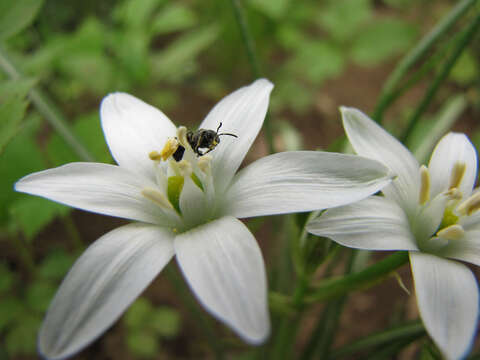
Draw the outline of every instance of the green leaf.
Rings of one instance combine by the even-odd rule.
[[[3,331],[6,327],[11,325],[19,318],[20,314],[24,313],[25,311],[24,307],[21,303],[19,299],[14,297],[9,297],[7,298],[3,298],[0,302],[0,331]]]
[[[36,281],[30,285],[27,289],[26,294],[26,303],[30,309],[42,315],[47,310],[50,303],[56,291],[56,287],[48,282],[44,281]]]
[[[64,205],[47,200],[43,198],[28,195],[24,195],[12,203],[10,210],[11,215],[20,227],[27,240],[31,241],[39,232],[57,216],[67,214],[70,210],[70,208]]]
[[[0,223],[5,227],[9,216],[9,207],[12,202],[26,195],[24,195],[14,192],[14,183],[27,174],[37,171],[45,169],[45,162],[34,140],[34,135],[41,121],[40,117],[36,116],[26,119],[20,133],[9,143],[0,159],[0,190],[0,205]]]
[[[0,83],[0,102],[6,101],[9,97],[16,96],[21,98],[26,96],[31,89],[36,83],[36,79],[28,78],[21,78],[23,79],[10,80],[4,81]]]
[[[118,33],[116,37],[117,39],[115,49],[120,61],[124,69],[128,74],[132,81],[145,81],[149,79],[150,71],[148,60],[149,60],[149,38],[147,33],[142,30],[135,30],[125,33]]]
[[[478,80],[479,74],[479,70],[478,63],[471,51],[468,49],[464,51],[452,69],[450,73],[450,78],[456,82],[461,85],[467,85],[472,83]]]
[[[35,85],[35,79],[24,79],[5,81],[0,83],[0,155],[2,154],[6,146],[21,129],[20,124],[25,115],[27,107],[29,102],[25,98],[29,91]]]
[[[0,156],[4,151],[6,146],[20,130],[20,124],[25,115],[26,110],[28,105],[28,101],[20,97],[12,96],[7,100],[0,104]]]
[[[345,0],[339,1],[335,0],[333,1],[329,1],[326,7],[319,12],[318,23],[335,38],[342,41],[346,40],[355,35],[361,25],[367,22],[371,17],[371,7],[370,0]]]
[[[392,19],[383,19],[373,23],[360,32],[358,36],[354,41],[351,51],[351,55],[355,61],[362,65],[375,65],[385,60],[406,50],[411,46],[417,35],[417,28],[414,26],[402,20],[390,18]]]
[[[7,334],[5,343],[8,353],[12,355],[28,355],[36,353],[36,343],[37,333],[41,323],[41,319],[35,316],[28,315],[22,316],[21,320]]]
[[[47,310],[50,303],[56,291],[56,286],[52,285],[50,282],[42,280],[38,280],[33,283],[29,285],[26,291],[26,305],[32,310],[37,313],[42,314]]]
[[[280,111],[283,109],[288,108],[299,114],[304,114],[310,107],[313,102],[313,92],[301,83],[290,78],[280,81],[276,85],[276,96],[272,98],[271,107],[273,111]]]
[[[74,257],[63,250],[59,249],[57,250],[50,251],[47,257],[41,264],[38,269],[39,276],[43,279],[57,281],[61,280],[67,273],[69,269],[70,269],[74,262]]]
[[[14,35],[22,30],[30,24],[35,18],[43,4],[43,0],[2,0],[0,3],[0,40],[4,40]]]
[[[10,291],[12,287],[16,280],[15,274],[9,270],[7,266],[4,264],[0,263],[0,294],[4,294]]]
[[[319,84],[327,79],[340,74],[343,70],[345,63],[345,59],[340,49],[333,44],[327,42],[308,40],[299,46],[295,55],[289,62],[288,66],[291,70],[296,72],[307,80],[315,84]]]
[[[154,309],[148,300],[144,297],[140,297],[132,304],[124,316],[124,320],[127,326],[132,329],[140,329],[144,327],[148,321],[149,318],[152,314]]]
[[[157,334],[165,338],[171,338],[175,337],[179,333],[181,326],[180,316],[177,311],[168,307],[163,306],[157,308],[152,312],[148,318],[148,328]]]
[[[219,34],[219,28],[215,24],[210,26],[193,30],[181,36],[172,43],[165,49],[158,53],[152,56],[152,64],[154,76],[159,79],[179,80],[189,69],[188,65],[194,62],[195,58],[203,51],[209,47],[217,38]]]
[[[144,331],[131,331],[127,333],[127,345],[129,350],[135,355],[141,358],[152,358],[157,356],[160,348],[159,343],[155,335],[147,331],[143,330]]]
[[[115,18],[123,23],[129,28],[141,28],[145,26],[155,9],[162,1],[156,0],[127,0],[122,2],[114,11],[114,18]]]
[[[197,18],[194,12],[186,6],[178,3],[172,3],[164,8],[159,14],[155,16],[151,26],[153,35],[155,35],[168,33],[183,30],[192,26],[197,23]]]
[[[85,115],[79,116],[74,123],[72,129],[74,133],[82,142],[99,162],[111,162],[111,157],[101,128],[99,116],[97,112],[95,112]],[[59,166],[71,162],[80,161],[78,157],[64,141],[57,134],[53,134],[50,138],[47,144],[46,149],[48,157],[54,166]]]
[[[265,15],[273,19],[277,20],[283,17],[288,9],[290,4],[291,0],[249,0],[249,4],[254,8]]]

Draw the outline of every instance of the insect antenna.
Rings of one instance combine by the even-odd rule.
[[[236,137],[234,138],[238,138],[238,136],[234,134],[230,133],[222,133],[218,134],[218,132],[222,125],[222,123],[221,121],[216,131],[218,136],[226,135]]]
[[[221,133],[217,135],[219,136],[226,135],[236,137],[234,138],[238,138],[238,136],[234,134],[230,133]]]

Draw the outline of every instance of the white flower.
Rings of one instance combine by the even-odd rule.
[[[408,250],[413,274],[418,305],[425,327],[446,358],[451,359],[461,358],[467,354],[471,346],[477,325],[479,298],[477,283],[472,273],[465,265],[447,258],[456,259],[480,265],[480,212],[480,192],[472,192],[477,172],[477,157],[475,149],[465,135],[457,133],[449,133],[440,140],[432,154],[428,167],[420,166],[411,153],[398,141],[365,115],[356,109],[342,108],[343,122],[347,135],[356,152],[360,155],[381,161],[399,176],[382,190],[384,197],[372,196],[357,203],[328,210],[321,216],[310,223],[307,228],[313,234],[328,237],[343,245],[355,248],[374,250]]]
[[[184,127],[177,128],[162,112],[128,94],[118,93],[107,96],[101,104],[101,122],[109,148],[119,166],[95,163],[74,163],[28,175],[16,183],[16,190],[40,196],[85,210],[130,219],[137,222],[111,231],[92,244],[77,261],[64,280],[51,304],[39,334],[39,351],[49,359],[65,358],[84,348],[111,325],[158,274],[174,255],[188,283],[201,304],[214,316],[229,326],[248,343],[259,344],[265,340],[270,330],[267,301],[267,284],[263,258],[254,237],[238,218],[312,210],[345,204],[362,199],[377,191],[390,181],[389,170],[379,162],[346,155],[316,152],[286,152],[269,156],[255,162],[235,174],[262,125],[273,85],[268,80],[261,79],[232,93],[216,105],[199,127],[214,130],[223,122],[221,131],[238,135],[221,137],[221,143],[207,155],[198,157],[189,145]],[[170,157],[179,144],[186,149],[179,163]]]

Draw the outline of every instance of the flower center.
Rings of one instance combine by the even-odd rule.
[[[430,202],[430,176],[427,168],[422,165],[420,169],[420,176],[421,182],[419,196],[419,204],[425,207],[434,206],[443,206],[443,213],[441,221],[432,238],[440,238],[448,240],[456,240],[462,238],[465,232],[463,228],[459,223],[462,217],[469,216],[480,209],[480,191],[474,194],[464,201],[460,203],[464,195],[459,189],[466,172],[466,164],[462,162],[457,162],[453,167],[450,175],[449,186],[447,190],[438,195]]]
[[[187,132],[186,128],[182,126],[177,129],[177,137],[168,139],[160,152],[155,150],[150,152],[148,155],[153,162],[155,169],[157,188],[153,188],[149,187],[142,190],[142,195],[159,206],[165,209],[174,210],[178,215],[182,215],[181,202],[182,193],[187,185],[199,188],[204,193],[213,187],[211,171],[211,157],[207,155],[199,157],[195,154],[187,140]]]

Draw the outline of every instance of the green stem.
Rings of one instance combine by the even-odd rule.
[[[474,5],[477,0],[464,0],[452,9],[447,16],[440,21],[398,64],[387,80],[381,92],[378,104],[372,116],[378,123],[382,122],[384,112],[389,105],[397,98],[391,95],[395,92],[395,89],[409,69],[431,48],[442,35],[446,33],[469,8]]]
[[[403,143],[408,139],[420,118],[421,117],[436,94],[441,85],[445,80],[458,59],[464,50],[472,40],[476,34],[480,26],[480,15],[478,15],[470,25],[465,30],[441,69],[427,90],[425,95],[421,102],[410,119],[407,128],[400,139]]]
[[[394,342],[405,339],[405,338],[418,337],[426,333],[421,321],[414,321],[383,331],[372,334],[335,350],[331,354],[330,359],[336,359],[349,356],[363,350],[373,347]]]
[[[223,360],[225,357],[223,351],[223,347],[213,327],[209,321],[205,316],[204,312],[199,308],[197,303],[193,298],[187,286],[175,270],[173,264],[170,264],[164,271],[168,279],[177,291],[178,297],[188,309],[193,318],[194,318],[199,330],[204,336],[215,355],[215,360]]]
[[[85,161],[94,161],[94,159],[88,151],[71,130],[66,121],[59,111],[48,98],[47,96],[38,89],[34,87],[29,91],[29,97],[37,109],[42,115],[80,158]],[[14,80],[22,78],[22,75],[15,65],[10,59],[6,50],[0,45],[0,67],[10,78]]]
[[[244,12],[239,0],[230,0],[233,8],[234,15],[240,31],[247,55],[251,70],[255,79],[263,76],[259,60],[255,50],[255,46],[254,39],[250,32]],[[270,117],[267,113],[264,121],[265,137],[270,153],[274,153],[275,149],[273,139],[273,134]]]
[[[244,43],[247,54],[248,60],[250,64],[252,72],[255,78],[258,78],[262,76],[262,72],[258,58],[256,54],[254,40],[250,33],[246,18],[239,0],[231,0],[235,18],[239,27],[240,32]]]
[[[387,277],[394,271],[409,261],[408,252],[403,251],[399,251],[385,258],[364,270],[344,276],[339,279],[329,279],[325,280],[318,285],[311,289],[312,293],[304,299],[306,303],[312,303],[335,298],[356,290],[365,289],[370,287]]]
[[[400,267],[408,262],[408,252],[402,251],[398,251],[391,255],[372,265],[364,270],[341,277],[324,280],[319,284],[311,288],[303,300],[302,305],[334,299],[351,292],[369,288],[389,276]],[[295,309],[292,297],[274,292],[271,292],[270,296],[275,299],[276,307],[283,309],[289,309],[294,312]]]
[[[305,348],[301,358],[303,360],[308,360],[315,356],[322,358],[328,358],[333,341],[333,337],[337,330],[338,324],[344,305],[347,300],[347,294],[336,299],[330,300],[326,305],[323,311],[320,319],[317,323],[316,327]],[[349,258],[345,267],[345,275],[352,273],[355,261],[359,252],[355,250],[351,250]]]
[[[279,330],[275,340],[273,351],[272,359],[280,360],[283,359],[290,359],[298,328],[303,314],[302,310],[303,308],[303,298],[308,288],[309,277],[304,274],[300,274],[293,296],[293,307],[298,311],[293,319],[287,317],[283,318],[280,324]]]
[[[394,343],[386,344],[375,350],[368,358],[370,360],[389,360],[395,357],[400,351],[413,342],[419,338],[416,336],[412,336],[410,337],[404,338]]]

